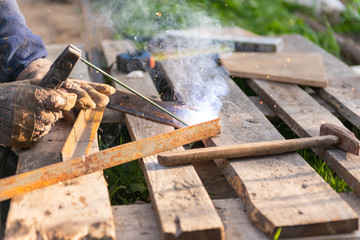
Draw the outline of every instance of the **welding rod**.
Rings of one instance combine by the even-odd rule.
[[[159,105],[143,95],[138,92],[119,80],[107,73],[88,61],[82,58],[80,58],[80,60],[89,66],[93,68],[98,71],[105,76],[116,82],[128,90],[146,101],[159,109],[175,119],[182,123],[186,126],[190,126],[186,122],[170,112],[165,109]]]

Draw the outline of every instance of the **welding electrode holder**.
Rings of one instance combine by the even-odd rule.
[[[62,82],[66,80],[69,76],[75,65],[80,58],[81,56],[81,50],[70,44],[69,44],[59,56],[51,66],[49,70],[42,80],[39,86],[44,87],[50,88],[57,89],[61,86]]]
[[[151,57],[150,53],[144,50],[135,50],[135,51],[123,53],[116,56],[116,61],[118,70],[127,73],[129,73],[133,71],[145,71],[149,68],[151,67],[150,62]]]

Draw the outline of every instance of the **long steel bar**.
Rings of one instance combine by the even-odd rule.
[[[140,140],[132,142],[108,149],[90,155],[74,158],[67,161],[54,164],[31,171],[23,173],[6,178],[0,180],[0,202],[30,191],[55,184],[60,184],[65,181],[101,170],[164,151],[190,143],[196,141],[202,140],[216,135],[220,133],[220,119],[215,119],[210,121],[182,128],[177,130]]]
[[[80,58],[80,60],[89,66],[93,68],[105,76],[109,78],[136,95],[148,102],[159,109],[172,117],[182,123],[186,126],[190,126],[186,122],[159,105],[153,101],[143,95],[125,84],[119,80],[102,70],[88,61],[82,58]]]

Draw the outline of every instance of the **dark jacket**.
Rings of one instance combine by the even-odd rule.
[[[26,25],[25,19],[21,13],[15,0],[0,0],[0,82],[7,82],[14,81],[20,72],[29,64],[34,60],[39,58],[43,58],[48,55],[43,42],[40,37],[32,33],[32,32]]]

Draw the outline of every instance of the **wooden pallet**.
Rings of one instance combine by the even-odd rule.
[[[107,185],[102,172],[98,172],[92,174],[34,191],[12,199],[7,221],[5,235],[5,239],[63,239],[106,238],[112,239],[115,238],[115,227],[107,189]],[[28,171],[60,161],[60,152],[73,126],[65,121],[61,121],[52,128],[51,132],[47,135],[38,143],[33,145],[30,150],[15,150],[19,157],[17,173]],[[78,63],[71,75],[73,78],[90,80],[86,66]],[[66,45],[52,45],[47,47],[50,59],[55,60],[58,55],[62,52]],[[98,151],[98,144],[96,139],[93,144],[90,152]]]
[[[181,167],[166,168],[158,164],[155,155],[140,160],[151,196],[151,204],[120,206],[110,206],[105,180],[100,172],[95,174],[29,193],[12,200],[6,233],[7,239],[36,239],[40,238],[77,239],[92,238],[127,239],[267,239],[272,236],[281,228],[281,237],[289,237],[297,239],[360,239],[360,231],[357,230],[360,211],[358,172],[359,159],[344,154],[339,150],[333,149],[323,150],[317,149],[318,154],[354,189],[355,193],[349,194],[336,194],[298,154],[288,154],[230,162],[224,159]],[[282,84],[249,79],[249,84],[260,96],[262,101],[270,106],[273,118],[281,118],[300,136],[316,135],[320,122],[324,120],[340,125],[339,120],[317,102],[312,96],[322,96],[335,110],[340,106],[333,103],[340,100],[343,105],[339,114],[355,123],[355,111],[344,113],[352,110],[350,101],[346,101],[346,94],[333,96],[329,102],[327,90],[313,91],[305,91],[295,85]],[[232,79],[226,77],[226,82],[230,87],[230,92],[223,100],[223,105],[220,116],[222,120],[222,134],[204,143],[209,146],[245,142],[250,142],[282,138],[265,116],[255,105],[235,84]],[[67,123],[56,124],[49,135],[29,151],[17,151],[20,156],[19,171],[24,171],[54,162],[59,161],[58,153],[71,127]],[[339,76],[353,76],[351,70],[325,52],[298,36],[286,36],[284,49],[291,51],[303,50],[320,52],[323,56],[330,87],[335,86],[332,81],[336,78],[342,80]],[[133,140],[172,130],[173,128],[129,115],[123,115],[113,111],[108,111],[103,118],[109,122],[125,122]],[[176,86],[175,93],[186,103],[190,97],[188,91],[182,90],[179,77],[192,77],[185,75],[193,73],[190,66],[178,59],[172,59],[161,63],[171,85]],[[152,79],[146,74],[142,77],[130,78],[113,68],[111,71],[113,75],[148,97],[160,99]],[[117,54],[134,48],[133,42],[125,41],[103,41],[102,45],[106,60],[109,65],[114,61]],[[252,34],[241,29],[228,29],[212,31],[208,28],[208,33],[216,35],[240,36]],[[51,55],[53,59],[64,47],[59,45]],[[86,76],[85,66],[75,77]],[[343,86],[359,89],[349,81]],[[203,61],[192,56],[192,62]],[[51,146],[44,155],[43,148]],[[96,152],[97,142],[92,145]],[[38,161],[34,161],[34,156],[39,156]],[[341,72],[333,71],[341,68]],[[184,151],[179,148],[175,151]]]

